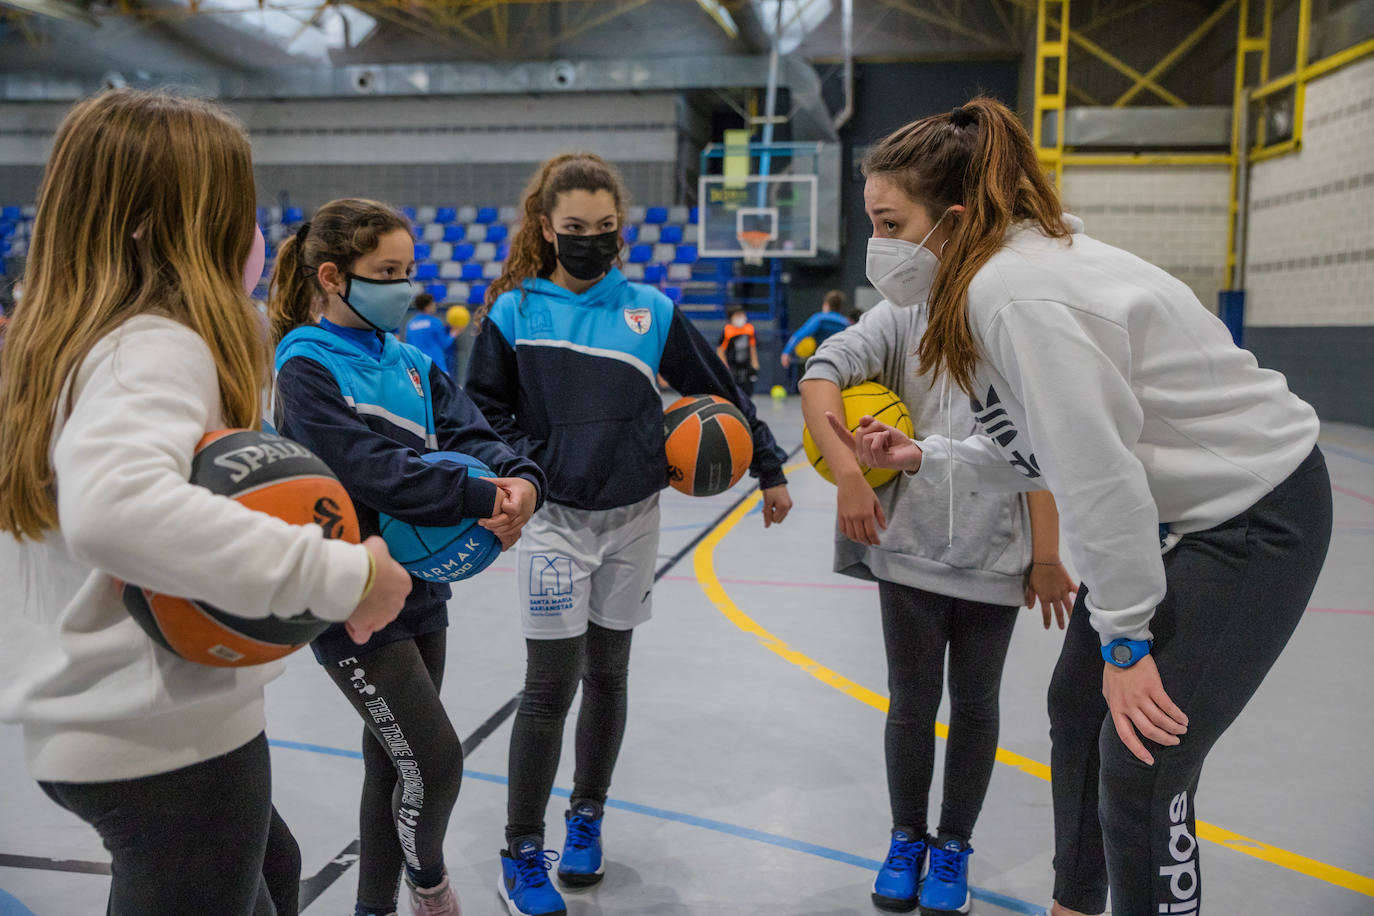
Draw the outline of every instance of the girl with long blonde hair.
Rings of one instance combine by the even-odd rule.
[[[876,237],[869,242],[868,279],[891,301],[928,302],[929,324],[918,349],[923,372],[944,377],[968,396],[979,433],[959,441],[933,434],[917,441],[868,417],[853,437],[832,414],[830,424],[863,465],[896,468],[939,482],[952,472],[963,488],[989,492],[1046,490],[1056,498],[1070,556],[1083,580],[1049,694],[1056,835],[1054,916],[1103,912],[1109,885],[1115,916],[1200,912],[1202,907],[1195,813],[1199,775],[1210,749],[1248,703],[1298,625],[1323,563],[1331,532],[1331,492],[1313,409],[1289,391],[1282,374],[1261,368],[1183,283],[1147,262],[1086,235],[1081,221],[1064,212],[1023,125],[1004,105],[977,98],[955,111],[907,124],[874,146],[865,163],[868,195],[882,194],[886,208],[874,216],[908,228],[899,239]]]
[[[195,446],[211,430],[259,425],[268,354],[247,292],[262,270],[249,142],[241,128],[211,103],[122,89],[79,103],[60,126],[42,183],[25,278],[26,293],[9,324],[0,367],[0,528],[0,578],[10,591],[0,607],[0,702],[5,720],[22,724],[28,768],[51,799],[97,828],[112,858],[110,914],[252,914],[271,890],[281,912],[293,912],[299,860],[263,871],[270,833],[293,853],[294,842],[272,811],[262,689],[281,667],[210,668],[181,659],[157,645],[124,609],[116,579],[170,594],[192,595],[238,616],[292,616],[306,611],[347,623],[363,639],[398,613],[409,581],[378,538],[360,546],[325,539],[318,526],[292,527],[187,482]]]
[[[753,430],[752,473],[761,479],[765,527],[783,520],[792,506],[782,471],[783,453],[710,345],[659,290],[627,281],[617,268],[628,196],[614,167],[593,154],[570,154],[553,158],[538,168],[523,196],[523,218],[502,277],[487,291],[488,310],[471,361],[466,390],[504,439],[541,466],[549,480],[548,502],[532,519],[518,548],[518,582],[527,652],[526,686],[514,724],[510,746],[508,816],[499,891],[514,916],[564,913],[563,899],[545,876],[555,852],[544,852],[544,815],[558,764],[564,721],[580,682],[584,693],[577,726],[577,767],[558,879],[567,887],[588,887],[604,874],[600,837],[603,807],[625,727],[629,651],[633,628],[649,618],[659,532],[658,492],[669,484],[658,373],[681,393],[720,395],[740,408]]]

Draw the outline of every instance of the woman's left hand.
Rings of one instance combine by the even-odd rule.
[[[1146,655],[1129,668],[1120,668],[1104,662],[1103,689],[1118,736],[1133,755],[1148,765],[1153,765],[1154,759],[1135,732],[1159,745],[1176,746],[1187,729],[1188,718],[1173,702],[1165,691],[1155,661],[1151,655]]]
[[[784,484],[762,490],[763,506],[762,511],[765,529],[772,524],[779,524],[787,517],[793,505],[787,488]]]
[[[1060,629],[1065,629],[1067,619],[1071,616],[1078,588],[1061,562],[1039,562],[1032,565],[1027,575],[1025,591],[1025,606],[1033,609],[1038,599],[1040,603],[1044,628],[1051,629],[1051,611]]]

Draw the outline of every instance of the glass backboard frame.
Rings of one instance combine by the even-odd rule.
[[[813,258],[817,257],[818,176],[814,174],[792,174],[732,176],[717,175],[701,175],[698,190],[699,215],[697,228],[698,254],[704,258],[744,258],[747,252],[738,238],[748,215],[773,214],[773,237],[759,254],[766,258]],[[747,192],[761,185],[790,184],[807,188],[809,226],[804,247],[796,247],[796,239],[783,237],[778,219],[780,208],[766,203],[737,206],[730,210],[728,247],[713,247],[709,240],[712,227],[716,227],[716,246],[723,240],[725,230],[718,219],[711,219],[716,209],[710,204],[712,187]],[[783,248],[790,243],[794,244],[792,248]]]

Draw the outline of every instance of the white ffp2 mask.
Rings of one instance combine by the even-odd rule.
[[[869,282],[883,297],[895,306],[904,307],[920,304],[927,299],[940,263],[939,258],[924,245],[945,218],[943,214],[918,245],[899,239],[871,237],[867,245],[866,275]]]

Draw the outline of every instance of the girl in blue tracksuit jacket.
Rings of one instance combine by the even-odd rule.
[[[668,483],[659,374],[681,393],[722,396],[737,405],[752,427],[754,449],[751,470],[763,489],[765,526],[783,520],[791,506],[781,467],[785,456],[709,344],[660,291],[628,281],[615,267],[621,247],[627,196],[615,169],[596,156],[577,154],[555,157],[540,168],[525,191],[522,222],[502,277],[488,290],[488,310],[474,348],[466,390],[491,424],[516,450],[538,463],[549,480],[548,500],[525,531],[518,552],[519,584],[527,649],[526,685],[511,738],[508,814],[500,891],[513,915],[564,913],[562,897],[547,880],[543,817],[557,769],[565,716],[580,682],[584,693],[577,728],[577,763],[559,879],[571,887],[592,885],[601,878],[600,817],[624,731],[628,658],[633,627],[648,619],[659,533],[658,494]]]
[[[408,223],[392,209],[372,201],[346,199],[329,202],[281,248],[271,284],[272,337],[277,344],[276,419],[279,431],[315,452],[338,476],[354,501],[363,535],[378,533],[378,512],[421,526],[451,525],[461,518],[478,518],[509,548],[535,509],[546,486],[539,466],[506,446],[443,368],[394,336],[412,297],[413,240]],[[317,658],[366,723],[357,916],[394,914],[403,864],[413,911],[431,916],[458,916],[458,906],[446,876],[441,845],[461,781],[463,751],[438,696],[445,662],[448,586],[416,579],[400,617],[359,647],[336,625],[311,644]],[[420,455],[435,450],[463,452],[479,459],[500,476],[492,479],[469,476],[465,468],[425,463]]]

